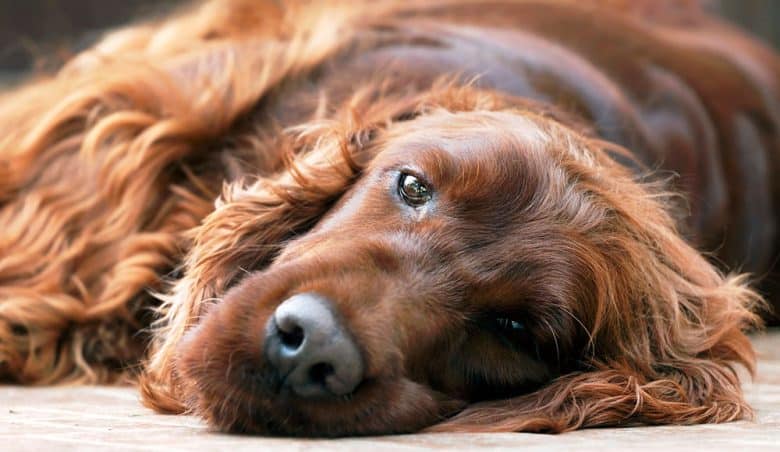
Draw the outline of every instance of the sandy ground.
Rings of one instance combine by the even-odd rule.
[[[464,449],[473,450],[598,450],[664,451],[679,450],[727,450],[733,452],[752,450],[780,450],[780,329],[754,338],[754,342],[761,355],[757,379],[744,385],[747,397],[757,411],[757,419],[752,422],[745,421],[727,424],[684,427],[647,427],[586,430],[560,435],[516,434],[426,434],[333,440],[276,439],[215,434],[194,417],[157,415],[140,405],[134,388],[89,387],[28,388],[0,385],[0,451],[127,450],[273,450],[387,451]]]

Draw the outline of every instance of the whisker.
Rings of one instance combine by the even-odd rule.
[[[591,354],[596,352],[593,349],[594,339],[591,333],[582,321],[569,309],[563,306],[560,311],[570,316],[582,329],[588,337],[588,344],[587,348],[589,349]]]
[[[554,328],[551,325],[546,319],[542,319],[542,321],[546,326],[550,332],[552,336],[555,345],[556,353],[556,359],[559,364],[561,360],[560,355],[560,350],[557,338],[557,335]]]

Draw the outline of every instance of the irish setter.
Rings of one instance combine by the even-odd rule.
[[[59,73],[12,89],[0,98],[0,379],[22,383],[111,382],[128,375],[139,383],[145,403],[159,411],[196,413],[218,430],[267,434],[329,436],[428,431],[561,431],[598,426],[723,422],[751,417],[736,374],[738,366],[754,369],[754,353],[744,332],[756,326],[764,301],[739,271],[771,283],[778,246],[780,143],[780,60],[772,51],[706,14],[694,2],[578,0],[363,2],[291,2],[227,0],[207,2],[168,18],[115,31],[68,63]]]

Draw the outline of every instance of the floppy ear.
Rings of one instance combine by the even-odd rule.
[[[470,406],[454,418],[432,427],[427,431],[440,432],[525,432],[556,433],[591,427],[596,427],[664,424],[683,425],[728,422],[750,417],[752,412],[743,399],[738,379],[727,365],[703,359],[690,361],[675,370],[649,377],[639,374],[634,369],[619,368],[565,375],[539,391],[513,399],[484,402]]]
[[[274,80],[237,99],[230,80],[205,80],[203,56],[195,51],[185,60],[160,59],[134,64],[119,52],[92,66],[92,71],[67,70],[0,96],[0,228],[3,234],[0,247],[0,379],[40,383],[73,380],[102,383],[116,378],[124,366],[135,363],[143,353],[139,322],[152,302],[145,289],[159,287],[159,274],[179,258],[179,231],[193,227],[208,212],[215,193],[206,190],[208,175],[193,176],[186,167],[193,161],[209,160],[201,143],[216,139]],[[176,71],[187,66],[191,84],[207,83],[209,88],[192,96]],[[233,103],[226,103],[226,93],[233,93]]]
[[[736,366],[745,366],[752,374],[755,363],[754,351],[744,331],[759,325],[760,321],[754,311],[765,303],[759,295],[747,287],[745,276],[723,276],[679,235],[668,212],[672,208],[664,192],[633,181],[625,170],[600,151],[592,151],[596,164],[581,160],[564,163],[583,191],[589,194],[589,208],[600,205],[601,225],[580,228],[573,234],[579,242],[570,248],[580,250],[576,260],[589,280],[588,293],[579,293],[569,308],[587,331],[580,357],[572,372],[563,375],[536,392],[510,399],[473,404],[458,415],[429,429],[433,431],[514,431],[559,432],[589,427],[635,424],[685,424],[724,422],[750,417],[752,413],[742,394]],[[577,205],[577,199],[566,199],[567,205]],[[577,229],[575,218],[568,224]]]

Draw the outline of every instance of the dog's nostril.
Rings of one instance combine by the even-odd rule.
[[[302,328],[296,325],[297,326],[292,327],[290,331],[286,331],[280,328],[279,331],[279,335],[282,345],[292,350],[296,350],[302,346],[305,337],[304,332]]]
[[[309,379],[313,382],[318,384],[325,385],[327,377],[334,374],[335,370],[333,366],[328,363],[321,362],[312,366],[309,370]]]

